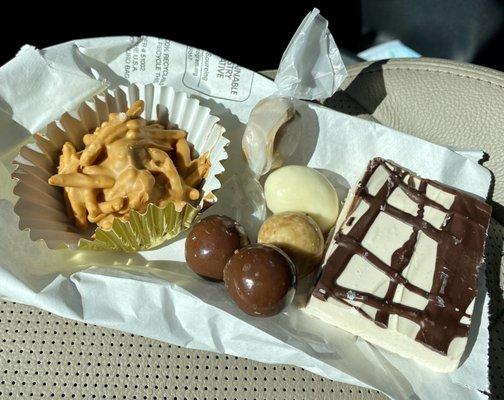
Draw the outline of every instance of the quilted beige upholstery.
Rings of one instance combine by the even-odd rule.
[[[342,87],[344,92],[337,95],[352,100],[349,104],[346,100],[333,102],[331,106],[356,115],[368,115],[380,123],[440,144],[463,148],[483,149],[490,157],[485,164],[495,175],[495,185],[492,195],[493,200],[496,204],[495,216],[504,223],[504,139],[504,74],[487,68],[444,60],[426,58],[414,59],[390,60],[386,62],[370,62],[357,64],[348,69],[349,75]]]
[[[142,399],[248,399],[386,399],[374,391],[328,381],[305,371],[288,366],[273,366],[201,351],[191,351],[145,338],[66,320],[34,308],[9,302],[0,302],[0,369],[2,376],[0,383],[0,398],[17,398]],[[394,60],[384,65],[364,63],[349,68],[349,77],[344,84],[345,91],[338,92],[327,104],[335,109],[364,118],[376,120],[386,125],[444,144],[485,149],[490,155],[489,165],[497,178],[494,201],[504,204],[504,151],[501,130],[504,125],[504,75],[487,69],[432,59]],[[503,278],[501,261],[504,237],[504,227],[493,220],[487,252],[487,278],[492,299],[490,370],[493,399],[504,398],[504,375],[501,367],[504,363],[504,302],[499,282]]]

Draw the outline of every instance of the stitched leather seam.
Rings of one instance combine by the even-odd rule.
[[[446,74],[459,77],[466,78],[486,83],[500,88],[504,88],[504,85],[500,84],[480,78],[468,75],[455,73],[454,72],[437,70],[433,69],[420,68],[404,67],[391,67],[393,66],[387,68],[368,71],[361,72],[354,74],[349,74],[348,77],[352,78],[361,75],[365,75],[383,72],[383,70],[405,70],[419,72],[430,72],[440,74]]]
[[[384,64],[381,64],[381,68],[416,68],[442,70],[459,71],[471,75],[491,79],[502,76],[501,71],[494,70],[489,68],[473,64],[462,63],[449,60],[424,57],[419,58],[414,58],[392,59]],[[361,70],[368,68],[376,71],[379,67],[376,65],[372,65],[376,62],[366,62],[355,65]],[[350,66],[349,71],[353,70],[352,66]]]

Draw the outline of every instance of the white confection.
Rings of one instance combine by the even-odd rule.
[[[420,183],[421,182],[419,178],[414,176],[413,179],[413,186],[415,189],[419,189]],[[407,184],[409,184],[409,180],[410,174],[408,174],[403,178],[403,182]]]
[[[453,339],[448,348],[448,354],[455,356],[456,356],[460,359],[462,356],[464,352],[467,342],[467,338],[457,337]]]
[[[473,315],[472,314],[474,307],[475,303],[475,299],[473,299],[471,303],[469,305],[465,312],[469,315]]]
[[[379,297],[384,297],[387,291],[389,282],[390,282],[388,276],[361,257],[356,255],[354,255],[350,260],[342,274],[339,277],[337,281],[338,285],[345,288],[357,290],[368,293],[372,293]]]
[[[347,225],[346,223],[342,226],[341,231],[343,234],[347,234],[352,228],[355,224],[363,215],[369,208],[368,204],[364,202],[359,202],[359,203],[353,213],[346,220],[346,221],[350,221],[348,220],[353,217],[354,218],[351,224]]]
[[[385,183],[390,175],[387,170],[384,166],[380,165],[375,171],[367,183],[366,187],[367,191],[370,195],[375,196]]]
[[[419,232],[415,250],[409,264],[405,269],[402,274],[410,283],[428,292],[431,290],[434,274],[437,251],[437,243],[432,239],[423,233]]]
[[[394,329],[403,334],[409,337],[414,338],[418,333],[421,327],[416,323],[405,318],[395,315],[390,318],[393,319],[389,322],[390,326],[390,329]]]
[[[475,299],[474,298],[467,308],[465,312],[467,314],[472,317],[472,313],[474,308],[475,303]],[[471,321],[471,319],[465,316],[463,316],[460,321],[462,323],[468,325],[470,325]]]
[[[327,232],[336,222],[339,212],[339,201],[336,191],[327,178],[314,169],[302,166],[290,165],[278,169],[271,173],[266,180],[264,187],[265,198],[267,206],[273,213],[277,213],[289,211],[294,212],[302,212],[306,213],[316,221],[322,231]]]
[[[410,199],[404,191],[400,188],[396,188],[390,195],[388,199],[387,198],[387,203],[408,213],[416,217],[419,208],[417,203]]]
[[[443,191],[429,184],[428,184],[426,188],[426,197],[430,199],[443,206],[445,208],[449,210],[455,199],[455,195]]]
[[[372,318],[375,319],[377,311],[379,311],[375,308],[362,303],[361,302],[360,309]]]
[[[312,296],[305,311],[331,324],[335,325],[377,345],[406,357],[414,359],[437,371],[444,372],[452,371],[457,367],[467,342],[467,338],[455,338],[450,344],[447,356],[434,351],[415,339],[420,329],[417,323],[401,316],[390,314],[387,328],[380,327],[373,321],[377,313],[377,309],[350,298],[346,300],[348,304],[331,297],[323,301]],[[388,265],[391,265],[391,257],[410,237],[413,231],[412,227],[381,210],[360,244]],[[383,298],[387,292],[390,282],[389,277],[362,257],[355,254],[337,279],[337,286],[371,294]],[[402,274],[410,283],[429,293],[433,283],[438,243],[420,231],[418,235],[413,254]],[[355,192],[351,190],[335,228],[346,235],[370,207],[361,199],[350,215],[350,204],[355,202]],[[392,301],[421,311],[429,304],[426,298],[398,285]],[[396,187],[387,200],[389,204],[411,215],[417,216],[418,206],[402,189]],[[369,194],[375,196],[388,179],[388,172],[381,164],[370,178],[366,187]],[[454,203],[454,195],[442,191],[431,185],[426,186],[426,196],[447,209]],[[427,205],[424,209],[423,219],[436,228],[441,228],[447,214]],[[333,236],[326,256],[326,260],[337,246]],[[416,189],[420,188],[420,179],[414,177],[413,181]],[[470,319],[464,316],[460,319],[462,323],[470,324]],[[470,315],[474,306],[473,301],[466,312]],[[358,308],[371,318],[365,318],[354,306]],[[344,224],[352,217],[351,226]],[[402,180],[409,184],[409,175]]]
[[[423,219],[429,223],[436,228],[439,229],[441,228],[444,221],[446,217],[446,213],[444,212],[429,206],[425,206],[424,208],[424,212]]]
[[[393,299],[394,303],[400,303],[417,309],[422,310],[427,306],[428,300],[410,291],[402,286],[398,286]],[[420,326],[414,322],[402,317],[395,315],[389,315],[389,329],[394,329],[412,338],[416,337],[419,330]]]
[[[454,370],[458,365],[461,355],[460,348],[464,349],[467,338],[456,338],[452,343],[456,341],[461,344],[450,345],[447,356],[442,355],[429,349],[420,342],[413,340],[413,337],[404,333],[388,328],[382,328],[376,325],[375,322],[363,316],[356,310],[352,307],[344,305],[336,299],[330,298],[326,301],[322,301],[312,296],[305,310],[309,313],[329,323],[360,337],[385,349],[401,355],[406,358],[414,359],[421,363],[429,366],[430,368],[440,372],[449,372]]]
[[[380,212],[366,234],[361,245],[367,249],[372,249],[373,254],[377,256],[382,261],[390,266],[392,254],[408,240],[413,231],[412,227],[383,212]]]
[[[397,290],[393,299],[393,301],[397,303],[401,303],[405,305],[419,310],[423,310],[427,306],[428,302],[426,298],[419,295],[407,289],[402,286],[400,286],[401,291]]]
[[[360,309],[360,310],[367,314],[369,317],[374,319],[378,310],[375,308],[362,303],[358,301],[346,300],[348,303],[355,307],[361,308]]]

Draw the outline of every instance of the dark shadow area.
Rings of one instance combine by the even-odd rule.
[[[325,105],[336,110],[352,115],[357,115],[365,113],[372,115],[387,95],[382,66],[387,63],[387,60],[380,60],[370,64],[370,65],[360,71],[342,91],[338,91],[331,99],[326,100]]]
[[[504,355],[504,318],[501,316],[500,320],[493,326],[490,334],[489,355],[489,373],[490,389],[489,400],[500,400],[503,398],[504,390],[504,371],[502,366],[502,362]]]
[[[452,0],[439,1],[433,0],[416,1],[412,0],[389,0],[385,1],[367,0],[361,0],[362,28],[363,37],[366,33],[376,33],[376,39],[374,44],[393,39],[398,39],[425,57],[434,57],[450,59],[465,62],[471,62],[495,68],[502,69],[502,45],[503,41],[502,26],[504,19],[504,11],[503,2],[499,0],[474,0],[470,1]]]
[[[276,68],[285,49],[302,20],[314,7],[318,7],[325,18],[329,20],[331,31],[338,45],[356,53],[360,48],[361,14],[359,1],[339,2],[324,2],[320,0],[313,0],[309,2],[290,2],[288,8],[280,2],[231,4],[221,8],[210,2],[190,3],[186,2],[170,3],[158,3],[155,12],[150,13],[149,18],[137,18],[134,24],[126,24],[119,19],[109,18],[106,24],[89,23],[96,20],[96,7],[83,7],[77,12],[72,12],[72,18],[62,18],[57,14],[35,3],[26,14],[26,6],[16,3],[11,4],[14,14],[22,14],[24,23],[29,29],[20,29],[14,32],[5,25],[0,30],[6,39],[0,51],[0,64],[3,64],[13,57],[22,45],[28,43],[39,49],[74,39],[107,36],[130,35],[146,35],[164,38],[207,50],[233,62],[256,71],[267,69]],[[112,4],[102,2],[99,7],[104,15],[115,15],[118,9]],[[41,15],[43,15],[44,29],[36,29],[40,24]],[[167,15],[176,15],[180,17],[167,19]],[[232,18],[224,17],[226,10]]]
[[[492,207],[492,217],[502,224],[504,224],[504,205],[503,205],[492,200],[494,195],[496,179],[494,174],[491,170],[487,168],[491,175],[490,185],[487,198],[489,199],[489,203]],[[479,162],[482,166],[489,159],[489,155],[485,152],[483,159]]]
[[[492,220],[490,226],[488,240],[485,252],[486,266],[487,288],[490,299],[490,328],[504,315],[504,302],[503,291],[501,287],[500,279],[502,264],[502,258],[504,254],[504,227],[494,220]]]
[[[349,95],[346,91],[338,90],[332,97],[324,101],[323,105],[336,111],[352,116],[356,116],[369,115],[366,109],[351,97]]]
[[[502,53],[502,43],[504,43],[504,26],[501,25],[499,31],[482,45],[478,52],[474,58],[471,62],[479,65],[483,65],[492,68],[502,71],[504,71],[504,57]],[[502,11],[502,4],[501,6],[501,15],[504,14],[504,11]]]
[[[472,315],[473,315],[467,345],[461,360],[461,365],[466,361],[474,347],[480,327],[486,292],[489,297],[489,338],[488,372],[482,371],[480,373],[488,373],[490,386],[490,399],[501,399],[500,395],[504,386],[504,378],[501,367],[504,347],[502,347],[503,336],[503,332],[498,330],[497,325],[502,325],[504,310],[504,302],[503,293],[500,284],[500,275],[503,252],[504,234],[504,228],[496,221],[492,219],[490,224],[487,241],[485,249],[485,259],[484,274],[480,275],[478,290],[479,291]]]
[[[500,223],[492,219],[490,223],[485,251],[485,264],[484,275],[480,275],[478,290],[478,296],[474,307],[473,318],[466,348],[461,363],[465,361],[471,352],[474,345],[481,321],[481,316],[484,305],[485,293],[488,292],[490,301],[489,308],[489,325],[490,335],[492,338],[492,327],[501,319],[504,314],[504,303],[503,292],[500,285],[500,273],[503,254],[504,236],[504,229]]]
[[[502,330],[504,314],[504,304],[503,291],[501,287],[501,274],[504,240],[504,227],[494,220],[491,220],[489,231],[489,237],[485,252],[486,264],[486,274],[487,288],[490,298],[489,311],[490,323],[489,328],[490,334],[489,357],[489,370],[490,388],[491,394],[490,399],[498,399],[502,396],[504,385],[504,374],[502,368],[502,358],[504,354],[504,333]]]
[[[492,217],[502,224],[504,224],[504,205],[503,205],[492,200],[490,200],[489,203],[492,207],[493,208],[492,213]],[[493,188],[493,184],[492,182],[492,186]]]
[[[471,353],[473,349],[477,339],[481,324],[481,321],[487,290],[486,276],[484,274],[480,274],[478,281],[478,294],[475,301],[470,328],[468,336],[468,341],[461,358],[460,365],[464,363]]]

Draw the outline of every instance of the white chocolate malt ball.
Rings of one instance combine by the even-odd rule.
[[[314,219],[324,233],[327,233],[335,223],[339,212],[339,201],[336,191],[327,178],[317,171],[311,168],[303,166],[290,165],[278,169],[271,173],[266,180],[264,190],[267,207],[275,214],[288,211],[305,213]]]
[[[321,230],[315,221],[306,214],[298,212],[285,212],[270,216],[262,225],[258,234],[258,242],[277,246],[287,254],[296,266],[298,279],[312,273],[322,260],[324,249],[324,239]]]

